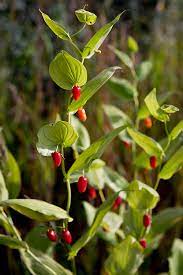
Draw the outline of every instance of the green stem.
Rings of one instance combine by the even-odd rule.
[[[76,275],[77,275],[76,267],[75,258],[73,258],[72,261],[72,266],[73,274]]]
[[[99,189],[99,193],[102,203],[105,202],[105,197],[103,192],[102,189]]]
[[[81,52],[77,45],[73,42],[72,38],[70,36],[70,39],[68,40],[72,46],[75,52],[78,56],[79,57],[81,57]]]
[[[75,33],[70,36],[73,37],[77,35],[83,30],[84,30],[84,29],[86,26],[86,24],[84,24],[81,29],[80,29]]]

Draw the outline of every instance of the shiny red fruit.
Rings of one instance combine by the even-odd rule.
[[[85,192],[88,184],[88,179],[86,177],[82,176],[80,177],[79,177],[77,185],[78,189],[78,192],[83,193]]]
[[[52,229],[48,229],[47,232],[47,236],[50,241],[55,242],[57,241],[57,233]]]
[[[148,117],[144,119],[144,124],[146,127],[147,128],[151,128],[152,126],[152,121],[150,117]]]
[[[88,196],[90,200],[94,200],[97,196],[96,189],[92,187],[91,186],[88,190]]]
[[[68,244],[71,244],[72,242],[72,236],[69,230],[68,229],[64,229],[62,232],[62,237],[64,241]]]
[[[147,247],[147,243],[145,239],[141,239],[139,242],[141,246],[145,249]]]
[[[53,153],[52,154],[52,158],[56,167],[59,167],[61,164],[62,160],[62,156],[59,152],[55,152]]]
[[[156,156],[151,156],[150,159],[150,165],[152,169],[155,169],[157,166],[157,160]]]
[[[130,149],[131,147],[131,142],[127,141],[123,141],[123,144],[125,148]]]
[[[112,209],[115,210],[120,206],[122,202],[122,199],[119,195],[114,202]]]
[[[145,228],[146,228],[151,225],[152,219],[151,220],[151,215],[147,214],[146,213],[143,217],[143,224]]]
[[[73,85],[72,91],[73,97],[76,101],[77,100],[80,98],[81,92],[81,88],[79,86],[75,85],[74,87]]]
[[[77,112],[77,115],[81,122],[82,120],[83,122],[86,121],[87,118],[85,110],[83,108],[79,108]]]

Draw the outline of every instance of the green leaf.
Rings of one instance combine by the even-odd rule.
[[[165,113],[170,114],[174,113],[180,110],[176,107],[172,105],[169,105],[165,104],[161,106],[161,108]]]
[[[25,248],[23,249],[27,248],[27,244],[25,242],[21,241],[16,238],[8,236],[1,234],[0,235],[0,245],[4,245],[7,246],[12,249],[18,249]]]
[[[169,117],[161,108],[157,100],[156,95],[156,89],[154,88],[146,97],[144,100],[148,109],[152,116],[156,118],[158,120],[163,122],[168,121],[169,121]]]
[[[56,22],[51,19],[48,15],[44,13],[40,10],[38,11],[40,11],[45,22],[50,29],[60,38],[64,40],[70,40],[69,32],[68,34],[65,29]]]
[[[135,39],[131,36],[128,36],[128,47],[130,51],[135,53],[138,52],[139,48],[137,43]]]
[[[3,201],[8,199],[8,190],[7,190],[3,175],[0,169],[0,201]]]
[[[76,131],[78,135],[78,138],[74,144],[73,143],[73,148],[80,152],[86,149],[90,146],[90,137],[88,132],[85,126],[74,116],[72,116],[71,119],[71,123],[74,128]]]
[[[142,262],[142,248],[138,242],[133,237],[129,235],[129,236],[116,246],[113,248],[109,256],[105,262],[105,268],[106,272],[110,275],[119,275],[117,274],[130,275],[134,274],[137,272],[138,268]]]
[[[78,136],[74,129],[72,125],[65,121],[58,121],[58,122],[45,125],[39,129],[38,134],[38,139],[37,148],[38,152],[44,156],[50,156],[52,152],[56,151],[59,147],[63,146],[64,147],[69,147],[75,142],[78,137]]]
[[[75,111],[79,108],[85,105],[88,100],[102,87],[115,72],[118,69],[120,69],[120,67],[110,67],[106,69],[105,69],[94,78],[87,82],[85,86],[82,88],[82,92],[80,97],[77,101],[73,100],[69,106],[68,109],[71,113],[71,111]]]
[[[5,215],[2,214],[2,212],[0,212],[0,226],[3,227],[8,234],[12,234],[13,236],[14,232],[7,219]]]
[[[76,10],[75,13],[76,16],[79,21],[79,22],[84,23],[88,25],[92,25],[96,22],[97,16],[93,13],[90,12],[83,9],[78,9],[80,10]]]
[[[172,130],[170,133],[170,137],[172,141],[173,140],[176,139],[183,130],[183,120],[181,120]]]
[[[125,178],[115,171],[108,167],[106,167],[104,168],[105,172],[105,182],[108,187],[114,191],[117,192],[121,190],[127,189],[126,188],[129,184]]]
[[[112,77],[108,83],[108,85],[112,92],[118,96],[122,99],[129,100],[133,99],[136,94],[137,96],[137,91],[136,89],[128,80],[114,77]]]
[[[109,46],[109,47],[116,55],[120,60],[121,62],[125,64],[128,68],[132,69],[133,67],[133,62],[129,56],[125,53],[117,49],[112,46]]]
[[[67,176],[71,175],[74,171],[83,169],[87,169],[91,165],[92,161],[98,158],[100,158],[103,153],[105,149],[109,144],[119,133],[125,129],[125,126],[122,126],[112,131],[96,141],[80,155],[79,156],[70,168],[67,173]]]
[[[97,189],[102,189],[104,188],[105,180],[105,173],[103,167],[96,169],[89,169],[89,170],[86,175],[89,181],[90,185],[96,188]]]
[[[84,65],[79,61],[73,57],[68,53],[65,51],[61,51],[61,52],[57,54],[50,64],[49,69],[49,73],[52,79],[57,85],[63,89],[67,90],[71,90],[74,85],[82,86],[86,83],[87,79],[87,71]]]
[[[136,71],[137,76],[139,80],[140,81],[141,81],[145,80],[151,71],[152,69],[152,63],[149,61],[143,61],[142,63],[137,66]]]
[[[159,195],[156,190],[155,190],[149,186],[137,180],[135,180],[130,184],[126,190],[127,194],[127,200],[131,208],[136,209],[153,209],[156,205],[159,200]]]
[[[176,152],[166,163],[163,167],[161,171],[160,170],[159,178],[164,179],[170,179],[176,172],[182,168],[183,162],[183,146],[181,146]]]
[[[26,252],[21,250],[21,256],[22,260],[27,268],[31,274],[36,275],[73,275],[73,273],[67,269],[66,269],[61,265],[54,260],[46,254],[34,249],[31,249],[31,253]]]
[[[131,128],[127,128],[128,133],[137,144],[150,156],[158,156],[156,157],[161,158],[164,153],[164,152],[160,144],[158,143],[153,139]]]
[[[140,239],[142,235],[144,229],[143,224],[143,217],[145,212],[141,210],[130,208],[128,208],[124,213],[124,218],[123,227],[125,235],[133,235],[136,239]]]
[[[39,200],[33,199],[9,199],[11,200],[7,200],[0,203],[0,206],[6,207],[10,207],[16,211],[28,217],[37,221],[44,222],[57,220],[64,219],[68,219],[68,221],[72,221],[72,218],[68,216],[67,212],[61,208],[55,205],[47,203],[47,202]]]
[[[116,17],[114,20],[100,28],[88,42],[85,46],[83,50],[82,57],[85,58],[91,58],[94,54],[98,50],[109,33],[112,29],[113,25],[118,22],[122,14],[122,13],[117,16]]]
[[[69,259],[70,259],[76,256],[80,249],[86,245],[94,236],[97,230],[101,224],[104,217],[111,208],[113,204],[119,193],[117,192],[105,201],[98,209],[95,216],[94,220],[92,224],[84,234],[82,234],[82,235],[79,240],[78,240],[73,244],[69,253]]]
[[[8,190],[9,196],[9,198],[16,198],[19,194],[21,186],[21,180],[20,171],[17,163],[14,157],[8,149],[6,152],[6,159],[4,169],[4,173],[6,181],[6,185]]]
[[[183,241],[180,239],[175,239],[172,248],[172,254],[170,258],[169,259],[169,263],[170,275],[180,275],[182,274],[183,266]]]
[[[176,225],[175,224],[183,219],[183,208],[180,208],[176,207],[174,208],[168,208],[163,210],[157,214],[153,216],[152,222],[152,226],[151,230],[153,235],[161,234],[164,233],[172,227]]]
[[[90,171],[93,170],[99,169],[104,167],[105,166],[105,162],[103,160],[99,159],[95,159],[91,164],[89,169]]]

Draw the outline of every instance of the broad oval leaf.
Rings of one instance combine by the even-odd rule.
[[[126,128],[126,126],[122,126],[112,131],[96,141],[80,155],[79,156],[70,168],[67,173],[67,177],[68,176],[77,170],[87,169],[91,165],[92,161],[100,157],[103,153],[105,149],[112,140],[122,131]]]
[[[128,80],[114,77],[113,77],[109,80],[108,85],[112,92],[118,96],[123,99],[130,100],[131,100],[137,95],[137,91],[136,89]]]
[[[172,254],[170,258],[169,259],[169,274],[172,275],[182,275],[183,265],[183,241],[180,239],[175,239],[173,243],[172,250]]]
[[[125,235],[131,235],[135,237],[136,239],[140,239],[140,238],[142,235],[144,229],[143,222],[143,217],[145,213],[146,212],[141,210],[143,209],[137,209],[131,208],[129,207],[124,213],[124,217],[123,228]]]
[[[75,142],[78,137],[78,136],[74,129],[72,125],[65,121],[58,121],[58,122],[45,125],[39,129],[38,134],[38,139],[37,148],[38,152],[44,156],[50,156],[52,152],[56,151],[59,147],[63,146],[64,147],[69,147]]]
[[[152,116],[156,118],[158,120],[163,122],[168,121],[169,121],[169,117],[161,108],[157,100],[156,95],[156,89],[154,88],[146,97],[144,100],[147,107]]]
[[[98,50],[105,39],[109,33],[112,29],[113,25],[118,22],[122,14],[122,13],[117,16],[116,17],[114,20],[100,28],[88,42],[85,46],[83,50],[83,51],[82,55],[83,59],[88,58],[88,59],[92,57],[97,50],[98,52]]]
[[[170,137],[172,141],[173,140],[176,139],[183,130],[183,120],[181,120],[172,130],[170,133]]]
[[[95,169],[89,169],[89,170],[86,175],[87,175],[87,177],[91,186],[95,187],[97,189],[103,189],[105,184],[105,172],[102,166],[101,168]]]
[[[125,53],[113,47],[114,46],[109,46],[109,47],[116,55],[120,60],[120,61],[126,65],[127,67],[131,69],[132,67],[133,69],[133,62],[129,56]]]
[[[183,146],[181,146],[177,151],[166,163],[163,167],[161,171],[160,170],[159,178],[167,180],[168,179],[172,177],[176,172],[182,168],[183,162]]]
[[[128,36],[128,47],[130,51],[135,53],[138,52],[139,48],[137,43],[135,39],[131,36]]]
[[[59,207],[55,205],[48,203],[44,201],[33,199],[12,199],[1,202],[0,205],[4,207],[9,207],[22,214],[28,217],[37,221],[43,222],[60,220],[61,219],[68,219],[68,221],[72,221],[72,218],[68,215],[66,211]]]
[[[135,180],[130,184],[126,190],[127,194],[127,200],[131,208],[136,209],[153,209],[156,205],[159,200],[159,195],[156,190],[155,190],[149,186],[137,180]]]
[[[7,190],[3,175],[0,169],[0,201],[3,201],[8,199],[8,190]]]
[[[75,129],[78,135],[78,138],[74,144],[72,145],[73,149],[75,149],[80,152],[86,149],[90,146],[90,137],[88,132],[85,126],[74,116],[72,116],[71,119],[71,123],[72,125]]]
[[[111,208],[115,200],[118,196],[119,192],[116,193],[110,197],[103,203],[101,205],[98,209],[96,213],[95,217],[92,224],[91,225],[88,229],[72,246],[69,253],[69,259],[71,259],[76,256],[80,249],[83,247],[93,238],[102,222],[104,217]]]
[[[49,69],[49,73],[52,79],[57,85],[63,89],[67,90],[71,90],[74,85],[82,86],[86,83],[87,79],[87,71],[84,65],[79,61],[73,57],[68,53],[65,51],[61,51],[61,52],[57,54],[50,64]]]
[[[68,34],[65,29],[56,22],[51,19],[48,15],[44,13],[40,10],[41,13],[44,20],[47,25],[53,32],[54,33],[60,38],[64,40],[70,40],[69,32]]]
[[[12,249],[22,249],[22,248],[26,249],[27,247],[27,246],[26,242],[16,239],[18,238],[8,236],[1,234],[0,235],[0,245],[4,245],[7,246]]]
[[[142,63],[137,66],[136,71],[137,76],[139,80],[140,81],[141,81],[145,80],[151,71],[152,69],[152,63],[149,61],[143,61]]]
[[[138,242],[137,243],[136,239],[129,235],[120,243],[115,246],[112,250],[104,265],[105,267],[105,271],[110,275],[117,275],[121,274],[126,275],[132,275],[136,273],[138,269],[142,262],[143,257],[142,248]]]
[[[78,9],[80,10],[76,10],[75,13],[76,16],[79,21],[79,22],[84,23],[88,25],[92,25],[96,22],[97,16],[95,14],[85,10],[86,9]]]
[[[131,128],[127,128],[127,130],[129,134],[136,143],[150,156],[158,156],[156,157],[161,158],[164,153],[164,152],[160,144],[153,139],[143,134],[142,133]]]
[[[75,111],[79,108],[85,105],[88,100],[102,87],[115,72],[118,69],[120,69],[120,67],[110,67],[104,70],[95,77],[86,83],[86,85],[82,88],[82,92],[80,97],[77,101],[73,100],[69,106],[68,109],[70,111]]]

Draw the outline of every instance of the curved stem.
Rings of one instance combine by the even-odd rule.
[[[85,30],[83,29],[87,26],[86,25],[85,23],[82,27],[83,28],[81,28],[75,33],[70,36],[73,37],[77,35],[83,30]]]

